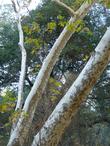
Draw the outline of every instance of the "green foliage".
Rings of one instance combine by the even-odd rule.
[[[42,43],[42,39],[38,36],[39,37],[35,37],[36,34],[40,33],[41,30],[39,24],[35,22],[32,22],[31,25],[23,25],[23,30],[26,36],[25,39],[25,44],[27,49],[27,47],[31,50],[31,54],[34,55],[37,53],[40,48]]]
[[[21,114],[22,113],[25,118],[29,116],[28,113],[25,112],[21,110],[16,110],[18,111],[14,111],[9,118],[9,122],[12,126],[13,123],[16,123],[17,120]]]
[[[59,82],[53,78],[50,78],[49,81],[51,83],[57,87],[60,87],[61,86],[61,82]]]
[[[57,16],[58,20],[64,20],[64,16],[60,15]]]
[[[41,67],[41,65],[39,64],[35,64],[32,70],[32,72],[33,74],[39,71]]]
[[[57,100],[58,96],[62,93],[60,93],[61,82],[58,81],[53,78],[50,78],[49,81],[49,89],[50,95],[50,99],[53,103]]]
[[[0,102],[0,145],[4,146],[8,143],[7,142],[9,136],[9,132],[11,128],[11,124],[9,118],[13,112],[15,107],[15,100],[16,100],[15,96],[16,98],[15,94],[11,89],[7,88],[7,90],[6,88],[2,94],[1,93]]]
[[[86,61],[88,60],[89,56],[87,55],[85,55],[83,59],[83,61],[87,62]]]
[[[84,24],[83,20],[78,20],[73,23],[67,25],[67,29],[74,32],[75,30],[77,32],[81,31],[84,26]]]
[[[17,28],[10,25],[12,24],[3,22],[1,23],[0,24],[0,28],[1,26],[0,33],[1,37],[0,38],[1,47],[0,52],[0,60],[1,64],[6,63],[7,63],[8,60],[10,62],[13,57],[16,56],[17,59],[17,55],[16,53],[18,49],[17,43],[18,39],[18,33],[16,29]]]
[[[92,4],[90,3],[94,0],[85,0],[90,4]]]
[[[56,22],[52,21],[53,22],[49,22],[47,25],[47,29],[50,33],[51,32],[56,28]]]
[[[64,16],[60,15],[57,16],[58,20],[58,25],[62,27],[64,27],[67,23],[67,21]]]
[[[8,22],[6,22],[2,21],[0,24],[0,37],[1,35],[0,40],[0,68],[1,72],[0,77],[0,87],[4,87],[8,86],[11,82],[15,82],[17,79],[17,75],[19,74],[20,64],[20,57],[18,57],[20,53],[18,46],[18,32],[15,25]]]
[[[24,111],[22,112],[24,117],[26,118],[30,115],[26,112]]]
[[[34,22],[32,22],[32,24],[28,26],[29,25],[24,25],[23,28],[24,33],[25,33],[31,37],[31,35],[35,33],[39,33],[40,31],[40,27],[38,23]]]
[[[27,38],[26,36],[25,41],[25,46],[26,44],[29,48],[30,45],[31,49],[31,54],[33,55],[37,53],[41,46],[41,40],[40,40],[36,38],[37,39],[31,38]]]
[[[9,122],[11,125],[15,123],[16,123],[17,120],[21,113],[21,111],[19,109],[18,111],[14,111],[9,118]]]
[[[105,4],[105,7],[110,8],[110,0],[100,0],[100,4],[101,2],[104,6]]]
[[[0,112],[4,113],[5,112],[13,110],[13,109],[15,106],[15,99],[16,101],[15,95],[10,89],[6,89],[6,90],[1,97],[0,108]]]

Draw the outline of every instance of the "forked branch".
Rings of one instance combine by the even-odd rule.
[[[71,8],[64,3],[59,0],[51,0],[60,6],[66,9],[66,11],[71,15],[69,16],[74,17],[77,13]]]

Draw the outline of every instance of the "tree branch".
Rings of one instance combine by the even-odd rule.
[[[71,15],[69,16],[74,17],[77,13],[71,8],[59,0],[51,0],[60,6],[66,9],[66,11]]]

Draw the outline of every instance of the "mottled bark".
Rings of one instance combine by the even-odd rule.
[[[75,31],[79,24],[76,23],[74,30],[70,31],[69,29],[68,31],[68,26],[66,26],[54,44],[50,52],[44,61],[40,71],[30,92],[26,100],[23,108],[23,112],[22,112],[16,127],[10,137],[9,141],[8,146],[15,146],[17,142],[20,145],[18,146],[23,146],[23,142],[24,143],[30,127],[31,126],[35,111],[35,110],[40,99],[45,88],[52,70],[56,62],[57,61],[62,50],[65,46],[72,35]],[[85,2],[77,11],[77,15],[73,18],[72,16],[69,22],[69,24],[73,24],[74,23],[78,20],[79,20],[83,19],[86,14],[89,10],[89,9],[94,2],[92,2],[92,4]],[[26,115],[23,113],[28,113],[28,116],[24,116]]]
[[[42,128],[39,133],[35,136],[32,146],[57,146],[58,143],[61,137],[64,132],[65,128],[70,124],[72,118],[75,114],[79,108],[81,104],[86,98],[86,97],[89,93],[103,71],[107,65],[110,60],[110,27],[109,27],[98,45],[95,50],[93,54],[91,56],[88,62],[76,80],[65,95],[61,100]]]

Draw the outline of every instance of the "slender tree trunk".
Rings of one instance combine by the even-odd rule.
[[[23,92],[25,79],[26,71],[26,57],[27,59],[26,49],[24,47],[24,37],[21,21],[20,6],[17,0],[11,0],[13,5],[14,10],[16,14],[17,24],[19,36],[19,42],[18,44],[21,51],[21,68],[19,81],[18,86],[18,97],[16,106],[15,111],[21,110],[22,109],[23,99]],[[12,134],[17,124],[19,117],[18,115],[16,118],[16,121],[13,123],[12,124],[11,134]]]
[[[73,31],[68,30],[68,26],[66,26],[53,46],[49,54],[44,61],[41,69],[30,92],[26,100],[23,108],[23,112],[22,112],[16,127],[10,137],[9,141],[8,146],[23,146],[23,142],[24,143],[30,127],[31,126],[35,111],[35,110],[40,99],[47,83],[51,72],[53,68],[53,67],[58,59],[59,56],[62,50],[65,46],[72,35],[75,31],[76,27],[77,29],[78,24],[76,22],[76,25]],[[86,14],[89,10],[89,9],[94,2],[91,3],[85,2],[79,9],[77,12],[77,14],[74,19],[73,17],[72,17],[69,22],[69,25],[74,23],[78,20],[79,20],[83,19]],[[28,116],[24,116],[26,115],[27,112]]]
[[[65,95],[58,104],[55,109],[46,122],[43,127],[37,135],[35,137],[32,146],[57,146],[58,143],[61,137],[64,132],[65,128],[70,124],[72,118],[78,110],[78,109],[83,101],[84,101],[94,85],[105,68],[110,60],[110,27],[109,27],[106,32],[105,34],[96,48],[94,52],[86,65],[76,80]]]
[[[16,0],[11,0],[13,5],[14,10],[16,14],[17,23],[19,36],[19,42],[18,44],[21,51],[21,69],[19,81],[18,86],[18,98],[15,110],[18,110],[22,108],[23,98],[23,91],[25,79],[26,69],[26,58],[27,56],[26,51],[24,45],[24,36],[21,22],[21,18],[20,9],[21,9],[18,1]]]
[[[19,36],[19,42],[18,44],[21,51],[21,68],[19,81],[18,86],[18,97],[16,106],[15,111],[21,111],[23,102],[23,92],[25,79],[26,71],[26,60],[27,56],[26,51],[24,47],[24,37],[21,21],[20,6],[17,0],[11,0],[13,5],[14,10],[16,14],[17,23]],[[12,126],[11,133],[12,133],[16,126],[19,118],[19,116],[18,116]]]
[[[21,23],[21,18],[19,14],[18,15],[18,24],[19,38],[19,43],[18,43],[20,48],[22,57],[21,58],[21,70],[19,82],[18,87],[18,98],[16,108],[15,110],[21,109],[22,108],[23,100],[23,91],[25,79],[26,71],[26,58],[27,56],[26,51],[24,47],[24,36]]]

